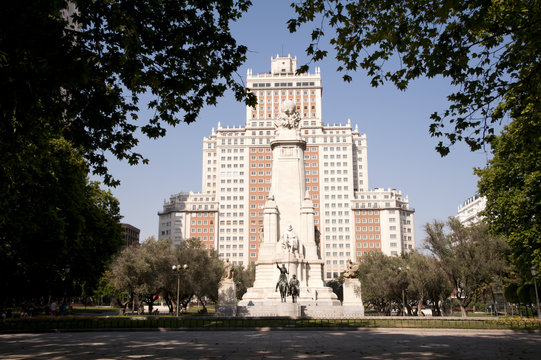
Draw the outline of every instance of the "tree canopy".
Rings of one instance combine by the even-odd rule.
[[[526,112],[539,111],[541,104],[541,2],[537,0],[469,0],[465,1],[447,0],[379,0],[375,1],[353,0],[303,0],[292,4],[297,16],[288,23],[290,32],[294,32],[305,24],[316,24],[311,36],[312,40],[306,51],[312,60],[317,61],[327,56],[328,52],[320,42],[328,32],[332,33],[329,43],[336,51],[336,58],[340,63],[338,70],[344,72],[345,81],[352,81],[351,72],[360,68],[366,71],[373,87],[391,81],[398,89],[405,90],[411,81],[422,76],[430,77],[441,76],[450,79],[456,90],[447,96],[451,105],[444,112],[433,112],[429,129],[431,136],[443,138],[435,148],[443,157],[457,141],[465,141],[472,150],[479,149],[494,133],[494,126],[512,119],[522,120],[521,115]]]
[[[432,224],[426,224],[426,249],[433,253],[439,260],[440,265],[454,289],[456,297],[460,304],[462,315],[466,316],[466,307],[479,296],[484,287],[492,282],[494,277],[501,275],[506,270],[507,264],[505,260],[506,243],[501,238],[490,235],[485,224],[473,225],[465,227],[455,218],[450,218],[446,224],[435,220]],[[450,231],[445,230],[446,225]]]
[[[484,216],[492,232],[504,236],[510,246],[510,260],[523,279],[531,279],[530,267],[535,266],[541,270],[541,117],[541,113],[531,116],[523,115],[520,122],[513,122],[505,128],[501,135],[491,141],[494,155],[485,169],[476,169],[476,173],[480,179],[478,183],[480,195],[485,196],[487,200]]]
[[[218,257],[217,253],[211,250],[210,255],[201,245],[200,241],[195,238],[187,239],[181,243],[181,247],[171,247],[171,239],[156,240],[152,237],[145,240],[141,247],[126,248],[117,256],[111,267],[111,281],[114,288],[119,291],[126,293],[132,297],[137,297],[151,306],[156,295],[162,295],[172,311],[176,303],[177,293],[177,276],[180,276],[179,302],[183,308],[191,301],[194,296],[200,299],[207,297],[214,301],[217,301],[218,286],[223,270],[223,263]],[[172,265],[186,265],[188,267],[179,274],[171,270]]]
[[[187,0],[170,1],[158,0],[150,2],[142,0],[118,1],[92,0],[48,0],[32,2],[32,6],[17,1],[4,4],[0,10],[0,134],[3,140],[0,153],[9,150],[1,159],[3,164],[9,164],[9,159],[30,143],[39,143],[41,139],[52,133],[63,137],[81,151],[95,173],[105,176],[107,184],[118,184],[107,171],[105,151],[121,159],[126,159],[131,165],[145,160],[143,156],[133,150],[138,142],[135,132],[140,131],[152,139],[166,135],[166,126],[173,126],[182,121],[189,123],[195,120],[203,106],[213,104],[230,88],[238,100],[246,99],[255,104],[254,96],[247,94],[235,72],[245,59],[246,47],[238,44],[230,33],[230,24],[241,17],[251,4],[248,0],[207,1]],[[138,119],[137,112],[147,107],[155,113],[148,119]]]
[[[12,158],[9,164],[1,163],[0,168],[3,172],[0,184],[0,250],[4,258],[0,264],[0,288],[2,292],[1,300],[12,298],[37,298],[43,296],[61,296],[75,285],[86,288],[94,286],[108,264],[109,259],[121,246],[119,203],[109,192],[101,190],[97,183],[87,181],[88,170],[81,155],[64,138],[54,138],[39,144],[29,144]]]

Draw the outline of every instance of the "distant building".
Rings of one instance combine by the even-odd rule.
[[[409,205],[408,197],[394,189],[368,189],[367,137],[348,119],[345,124],[323,124],[322,119],[322,81],[319,67],[312,73],[296,74],[297,58],[277,56],[271,59],[271,72],[254,75],[248,70],[246,86],[258,99],[257,107],[246,107],[245,126],[223,128],[220,124],[203,141],[202,192],[170,195],[159,214],[159,238],[171,238],[175,245],[190,237],[199,237],[204,248],[217,250],[220,257],[230,259],[235,264],[247,264],[258,259],[259,244],[263,236],[263,207],[271,189],[273,156],[270,144],[276,134],[274,122],[279,114],[281,103],[287,99],[295,101],[300,118],[300,130],[307,147],[304,151],[305,186],[314,205],[314,218],[327,280],[337,277],[345,268],[348,259],[356,261],[374,251],[381,251],[389,255],[398,255],[415,249],[413,210]]]
[[[130,246],[139,245],[139,243],[140,229],[137,228],[129,224],[123,223],[121,223],[122,232],[123,248]]]
[[[477,194],[474,196],[469,198],[462,204],[458,206],[457,218],[465,226],[473,224],[477,224],[482,221],[482,217],[478,214],[485,209],[486,205],[486,198]]]

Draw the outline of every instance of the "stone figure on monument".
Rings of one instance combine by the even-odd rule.
[[[259,242],[263,242],[264,240],[264,227],[262,226],[260,226],[259,231]]]
[[[299,295],[300,291],[300,283],[295,274],[294,275],[293,273],[292,278],[289,283],[289,292],[292,297],[292,302],[294,303],[298,302],[296,300]]]
[[[351,260],[349,259],[348,259],[346,267],[346,269],[344,272],[344,278],[350,278],[348,279],[355,278],[356,278],[358,269],[359,269],[359,265],[357,264],[353,264]]]
[[[315,243],[319,250],[320,241],[320,237],[321,233],[318,228],[316,224],[314,227],[314,237]]]
[[[290,224],[287,229],[282,235],[281,240],[282,249],[283,249],[285,253],[292,253],[294,254],[299,252],[299,243],[298,238],[296,233],[293,229],[292,225]]]
[[[300,115],[296,111],[296,105],[293,101],[288,99],[283,102],[280,106],[280,112],[277,118],[274,123],[278,134],[284,129],[298,129],[300,121]]]
[[[224,264],[224,271],[221,280],[228,280],[233,279],[234,269],[232,264],[229,260],[228,258],[227,258]]]

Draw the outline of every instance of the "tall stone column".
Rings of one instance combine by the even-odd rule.
[[[273,154],[272,191],[278,208],[280,213],[278,230],[280,234],[287,229],[290,224],[297,232],[300,227],[300,209],[305,190],[305,183],[304,152],[306,144],[302,139],[283,135],[270,142]]]
[[[304,198],[302,202],[301,213],[301,218],[300,237],[304,239],[304,250],[306,258],[314,259],[318,259],[317,247],[315,241],[315,235],[314,208],[308,192],[306,192]]]
[[[301,137],[299,126],[300,118],[294,102],[287,100],[281,105],[281,113],[275,121],[276,129],[276,136],[271,142],[273,157],[272,184],[270,195],[264,207],[264,228],[263,241],[260,245],[258,261],[256,263],[256,277],[253,287],[249,288],[239,303],[239,316],[292,316],[293,312],[283,307],[291,307],[299,311],[301,305],[305,314],[312,317],[339,316],[343,313],[340,302],[330,288],[324,286],[323,277],[323,263],[317,250],[315,239],[314,216],[314,207],[305,186],[304,152],[307,144]],[[282,303],[276,286],[280,273],[277,267],[277,263],[286,265],[290,278],[295,274],[300,283],[300,295],[296,304]]]

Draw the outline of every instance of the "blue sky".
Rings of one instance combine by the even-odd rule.
[[[442,159],[434,149],[439,140],[429,137],[430,113],[446,109],[446,96],[452,91],[448,80],[442,79],[420,79],[412,83],[406,92],[397,91],[392,83],[373,89],[365,72],[352,73],[353,81],[346,84],[336,69],[338,64],[332,57],[331,48],[327,47],[331,56],[320,63],[310,65],[310,72],[314,72],[314,65],[320,66],[323,85],[323,123],[345,123],[349,117],[353,125],[358,124],[360,132],[367,134],[369,188],[381,187],[399,189],[409,197],[410,205],[415,208],[415,234],[417,246],[421,247],[425,236],[423,226],[434,219],[444,220],[449,216],[456,216],[457,206],[476,192],[477,177],[473,175],[473,167],[484,167],[488,155],[482,151],[471,153],[465,144],[459,144],[452,148],[451,154]],[[110,190],[120,201],[122,220],[141,229],[141,240],[158,235],[158,212],[171,194],[201,190],[202,139],[221,121],[222,126],[244,125],[246,107],[229,93],[214,106],[205,108],[196,123],[170,128],[166,137],[158,140],[149,140],[141,137],[137,150],[150,160],[150,164],[133,166],[110,159],[109,168],[113,176],[121,180],[121,185]],[[288,1],[258,1],[239,22],[232,27],[233,33],[239,43],[248,46],[248,59],[238,72],[244,80],[248,68],[252,68],[254,74],[270,71],[270,58],[276,54],[297,56],[299,64],[307,62],[305,50],[309,43],[311,29],[307,27],[296,34],[290,34],[285,23],[294,15]],[[149,118],[143,110],[139,119]]]

